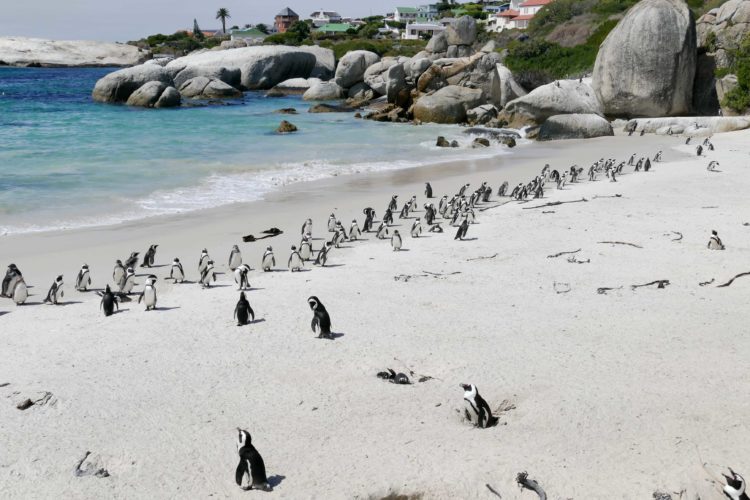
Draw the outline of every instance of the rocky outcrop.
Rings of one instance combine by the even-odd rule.
[[[333,113],[350,112],[354,110],[350,107],[346,106],[334,105],[322,103],[311,106],[308,110],[309,113]]]
[[[432,54],[439,53],[445,53],[448,48],[448,42],[447,37],[445,32],[440,32],[432,37],[425,48],[425,51]]]
[[[488,147],[490,146],[490,142],[489,140],[485,138],[477,137],[472,142],[472,148],[476,149],[477,148],[481,148]]]
[[[698,46],[713,54],[718,68],[727,68],[730,64],[730,54],[739,48],[743,39],[750,31],[750,0],[729,0],[718,8],[711,10],[700,18],[696,23]]]
[[[340,86],[346,89],[362,81],[365,73],[368,68],[379,61],[379,56],[375,53],[363,50],[349,52],[342,57],[337,67],[334,80]]]
[[[36,38],[16,37],[0,37],[0,60],[7,65],[16,66],[69,67],[120,67],[138,65],[151,58],[150,52],[131,45],[117,43],[86,41],[56,41]]]
[[[538,140],[582,139],[614,135],[611,124],[601,116],[594,114],[569,114],[553,116],[546,120],[541,126],[539,131]]]
[[[146,83],[131,94],[127,101],[127,106],[134,106],[150,108],[170,107],[179,106],[180,102],[180,95],[175,88],[158,81],[151,81]]]
[[[646,133],[669,134],[671,128],[671,133],[676,134],[681,133],[693,135],[709,135],[717,133],[735,131],[750,128],[750,117],[746,116],[738,117],[725,117],[714,116],[710,117],[683,117],[640,119],[629,121],[625,128],[629,130],[642,131]]]
[[[728,93],[737,87],[739,84],[737,76],[733,74],[729,74],[715,81],[715,87],[718,101],[721,103],[726,95]],[[721,107],[724,115],[731,116],[737,114],[733,109]]]
[[[145,84],[153,81],[162,83],[166,86],[172,86],[173,82],[168,71],[163,67],[156,65],[142,65],[124,69],[107,74],[97,82],[93,91],[92,96],[95,101],[107,103],[113,103],[126,102],[133,92],[134,92]]]
[[[199,99],[214,99],[237,98],[242,97],[242,92],[227,84],[219,80],[209,78],[204,76],[200,76],[191,79],[184,83],[179,89],[179,93],[186,98]]]
[[[310,53],[315,56],[316,60],[315,65],[309,76],[311,78],[317,78],[323,80],[328,80],[334,77],[336,66],[336,59],[333,50],[313,45],[311,46],[304,46],[296,48],[299,50]]]
[[[499,107],[504,108],[510,101],[526,95],[528,93],[515,80],[510,70],[502,64],[497,64],[496,67],[497,75],[499,82],[500,95],[499,96]]]
[[[602,106],[592,88],[588,85],[577,80],[560,80],[537,88],[528,94],[507,103],[501,117],[514,127],[529,125],[540,124],[552,116],[563,114],[592,114],[603,115]]]
[[[444,32],[448,46],[461,46],[459,45],[470,46],[476,41],[477,33],[477,29],[476,20],[470,16],[467,15],[457,19],[451,24],[447,26]]]
[[[388,102],[393,103],[402,108],[408,108],[411,104],[411,88],[406,80],[406,75],[403,64],[395,64],[388,69],[386,76],[386,94]]]
[[[384,59],[368,67],[363,74],[363,81],[369,86],[379,95],[386,95],[386,74],[389,68],[395,64],[397,64],[397,58],[384,58]]]
[[[296,132],[298,131],[298,128],[293,124],[285,120],[283,120],[280,124],[276,131],[276,132],[280,134],[284,134]]]
[[[484,125],[497,118],[498,114],[497,108],[491,104],[485,104],[467,111],[467,121],[473,125]]]
[[[361,103],[369,101],[375,98],[376,95],[372,88],[364,82],[360,82],[352,87],[347,91],[347,97],[354,102]]]
[[[691,11],[683,0],[643,0],[632,8],[609,34],[601,46],[595,62],[592,84],[608,116],[668,116],[688,113],[691,107],[696,61],[696,38],[695,25]]]
[[[318,83],[309,88],[303,95],[303,99],[309,101],[321,101],[341,99],[344,97],[344,89],[333,81],[327,81]]]
[[[422,122],[445,123],[466,123],[467,111],[478,106],[484,102],[484,93],[479,89],[455,86],[447,86],[430,95],[422,96],[414,105],[413,110],[414,118]]]

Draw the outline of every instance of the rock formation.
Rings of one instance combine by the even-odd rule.
[[[413,108],[414,118],[422,122],[445,123],[462,123],[466,121],[467,111],[484,103],[484,96],[482,90],[456,86],[447,86],[430,95],[423,96],[415,103]]]
[[[541,125],[538,136],[538,140],[582,139],[614,135],[611,124],[601,116],[594,114],[567,114],[565,115],[556,115],[549,118]]]
[[[0,37],[0,65],[24,66],[61,67],[94,67],[131,66],[140,64],[151,58],[150,52],[131,45],[116,43],[85,41],[56,41],[36,38],[16,37]]]

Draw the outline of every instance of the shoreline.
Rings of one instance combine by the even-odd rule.
[[[655,491],[679,492],[704,479],[694,474],[695,448],[712,465],[728,465],[741,473],[750,469],[746,419],[750,383],[749,346],[743,314],[748,282],[718,289],[714,286],[737,273],[750,250],[742,216],[749,208],[750,175],[742,169],[750,132],[715,134],[716,151],[699,160],[679,136],[614,137],[545,143],[526,158],[508,156],[510,166],[468,164],[327,179],[286,188],[262,201],[122,227],[13,236],[1,239],[0,260],[13,259],[34,286],[29,303],[38,301],[55,275],[65,270],[68,306],[0,304],[0,342],[8,354],[0,375],[0,436],[7,445],[0,457],[0,484],[11,495],[40,497],[125,498],[182,495],[247,498],[233,483],[235,426],[249,429],[280,498],[379,498],[389,493],[424,493],[424,498],[495,498],[484,485],[489,484],[505,498],[527,498],[514,483],[515,473],[525,470],[554,498],[647,498]],[[431,180],[436,199],[469,181],[474,189],[486,179],[495,191],[502,181],[529,180],[547,163],[561,171],[576,163],[585,169],[599,157],[627,160],[632,152],[651,156],[661,148],[665,160],[648,173],[627,173],[612,184],[600,173],[597,182],[581,182],[558,191],[549,185],[542,200],[506,204],[494,194],[488,210],[479,212],[466,241],[453,241],[454,229],[413,239],[407,234],[412,220],[394,222],[404,237],[404,252],[395,252],[371,233],[332,252],[329,268],[297,273],[257,271],[265,241],[239,245],[253,270],[248,297],[257,315],[255,324],[238,329],[230,316],[238,295],[231,274],[219,275],[217,286],[205,291],[195,284],[175,285],[162,279],[169,267],[157,268],[160,310],[146,313],[136,300],[122,306],[125,311],[104,319],[96,295],[72,292],[73,272],[86,260],[96,289],[106,283],[114,260],[158,242],[157,265],[180,256],[189,279],[194,280],[199,250],[206,246],[223,273],[230,247],[240,236],[276,226],[286,233],[270,240],[281,271],[305,218],[313,217],[313,237],[327,237],[326,218],[333,209],[345,227],[369,205],[380,215],[393,193],[402,203],[415,193],[421,211],[424,180]],[[462,394],[458,383],[474,383],[501,420],[497,428],[476,430],[461,422]],[[310,312],[304,300],[314,294],[326,304],[340,337],[333,341],[316,340],[309,329]],[[70,472],[86,450],[95,455],[111,477],[76,477]],[[55,403],[20,411],[14,407],[14,390],[21,396],[37,391],[51,391]],[[375,378],[375,373],[389,367],[409,373],[415,384],[398,387]],[[711,229],[717,229],[728,246],[723,253],[704,249]],[[539,203],[589,199],[542,210],[523,210]],[[546,256],[579,248],[579,263]],[[629,287],[656,279],[670,279],[666,289]],[[710,158],[721,162],[720,174],[705,171]],[[605,245],[601,241],[627,241],[641,246]],[[685,237],[676,243],[669,231],[679,231]],[[698,286],[713,277],[713,286]]]

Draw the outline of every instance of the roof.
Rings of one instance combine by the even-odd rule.
[[[417,8],[411,7],[396,7],[396,11],[402,13],[417,13]]]
[[[516,17],[520,15],[520,11],[516,10],[507,10],[497,14],[497,17],[508,17],[512,18]]]
[[[283,9],[277,14],[277,16],[288,17],[299,17],[298,14],[288,7],[287,7]]]
[[[327,23],[316,30],[322,32],[344,32],[355,27],[348,23]]]
[[[524,21],[532,19],[535,16],[531,14],[527,15],[520,15],[516,17],[513,18],[513,21]]]
[[[519,5],[522,7],[543,6],[552,2],[554,0],[527,0]]]
[[[251,36],[261,36],[265,37],[267,35],[256,28],[251,28],[247,29],[237,30],[232,30],[231,33],[232,35]]]
[[[314,11],[310,16],[310,17],[314,17],[322,15],[322,16],[335,17],[341,17],[339,13],[335,11]]]

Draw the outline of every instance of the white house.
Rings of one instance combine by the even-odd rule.
[[[244,29],[235,29],[230,31],[231,36],[231,40],[242,40],[249,43],[260,43],[268,36],[256,28],[248,28]]]
[[[416,20],[418,16],[418,12],[417,8],[411,7],[397,7],[393,16],[393,20],[399,22],[406,23],[411,22]]]
[[[310,14],[310,19],[316,28],[327,24],[342,23],[342,16],[338,12],[332,11],[326,11],[322,9]]]
[[[445,27],[436,23],[407,23],[403,33],[402,32],[401,38],[405,40],[418,40],[422,34],[428,34],[432,36],[445,30]]]
[[[417,6],[417,18],[420,20],[424,20],[431,21],[436,19],[439,17],[438,4],[425,4]]]
[[[531,19],[546,5],[554,0],[528,0],[521,2],[518,0],[511,0],[510,4],[508,9],[489,17],[487,23],[487,31],[499,32],[505,29],[526,29]]]

